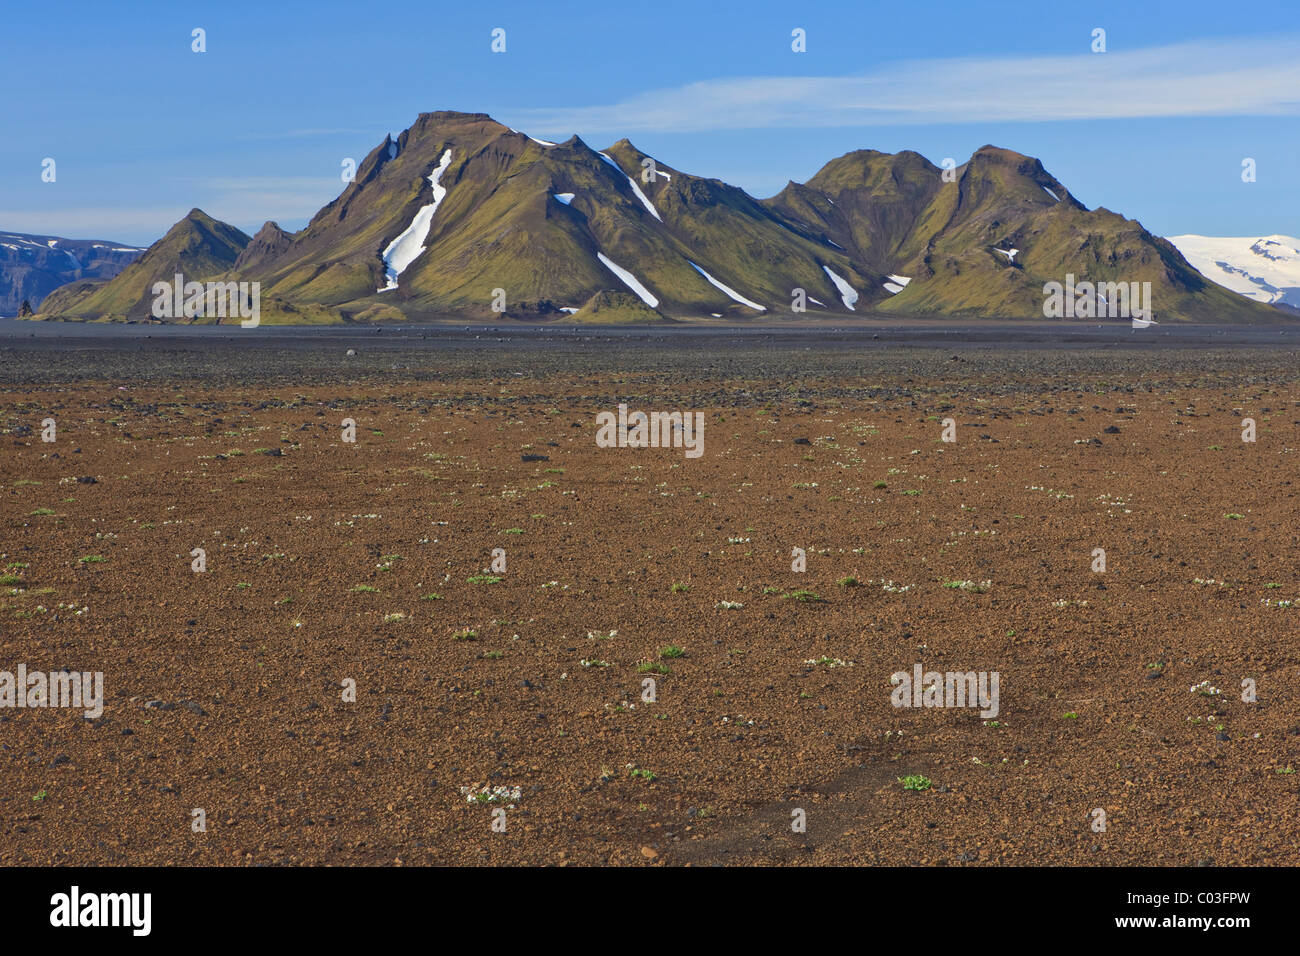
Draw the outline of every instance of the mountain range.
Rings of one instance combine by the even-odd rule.
[[[108,280],[120,273],[128,264],[143,253],[144,249],[104,240],[75,240],[52,236],[0,233],[0,316],[17,316],[25,301],[34,310],[51,291],[74,280]]]
[[[598,300],[602,292],[635,294],[651,317],[787,318],[804,303],[808,314],[1042,318],[1045,282],[1148,282],[1159,321],[1276,321],[1278,310],[1207,280],[1173,244],[1105,207],[1089,210],[1034,158],[990,145],[955,169],[943,170],[915,152],[854,151],[831,161],[805,183],[790,183],[776,196],[760,200],[723,181],[691,175],[642,152],[626,139],[595,151],[575,135],[561,144],[535,139],[478,113],[422,113],[410,128],[374,147],[340,195],[293,234],[268,221],[253,238],[195,209],[119,275],[106,281],[82,279],[55,291],[41,305],[40,318],[147,319],[153,282],[173,279],[260,282],[263,322],[424,321],[439,318],[559,318],[585,308],[590,322],[629,314],[623,298]]]

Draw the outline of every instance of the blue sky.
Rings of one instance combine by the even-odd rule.
[[[991,143],[1035,156],[1084,203],[1120,211],[1160,235],[1300,235],[1300,4],[1296,0],[1111,2],[781,2],[713,0],[627,2],[332,2],[51,2],[6,4],[0,48],[6,80],[0,110],[0,229],[147,244],[195,205],[252,233],[268,218],[294,230],[341,190],[341,161],[359,159],[422,112],[443,109],[486,112],[512,127],[550,139],[576,133],[598,148],[625,136],[670,166],[732,182],[761,197],[813,175],[827,160],[855,148],[915,149],[937,163]],[[191,52],[191,30],[206,30],[207,53]],[[791,51],[794,28],[806,30],[807,53]],[[490,51],[495,27],[506,30],[506,53]],[[1106,53],[1091,52],[1094,28],[1106,30]],[[1241,162],[1256,160],[1257,181],[1242,183]],[[56,182],[40,181],[45,157],[56,161]]]

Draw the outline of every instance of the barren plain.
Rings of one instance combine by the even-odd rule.
[[[184,334],[7,331],[0,339],[0,670],[103,672],[103,715],[54,708],[0,708],[0,863],[277,865],[1138,864],[1300,864],[1299,555],[1297,548],[1300,334],[1290,328],[1135,335],[1124,329],[905,329],[886,325],[847,331],[470,329]],[[704,448],[597,448],[595,416],[617,408],[704,413]],[[998,673],[999,709],[894,707],[891,674],[923,670]]]

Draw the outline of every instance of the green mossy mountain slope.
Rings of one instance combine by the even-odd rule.
[[[154,297],[151,290],[156,281],[172,282],[178,272],[187,281],[205,281],[230,269],[251,239],[245,233],[195,208],[113,279],[106,281],[82,281],[63,286],[51,293],[41,305],[39,316],[116,320],[149,318]]]
[[[1089,211],[1034,158],[987,145],[956,169],[942,170],[915,152],[856,151],[832,160],[804,184],[791,183],[777,195],[761,201],[719,180],[693,176],[648,156],[625,139],[599,152],[575,136],[562,143],[544,144],[480,114],[427,112],[397,138],[387,137],[361,163],[352,182],[295,234],[270,221],[252,238],[195,210],[119,276],[106,283],[73,283],[54,292],[41,307],[44,315],[90,318],[147,316],[151,283],[181,270],[187,278],[259,281],[273,321],[416,321],[450,316],[491,320],[503,294],[507,313],[556,317],[613,288],[643,297],[646,310],[674,317],[789,318],[796,289],[805,290],[810,315],[916,314],[998,318],[1043,318],[1044,283],[1067,280],[1150,282],[1158,320],[1277,321],[1281,314],[1203,279],[1168,242],[1104,207]],[[425,209],[428,226],[423,247],[387,289],[384,253]],[[629,272],[641,289],[634,290],[618,272]],[[844,296],[831,272],[852,289]]]

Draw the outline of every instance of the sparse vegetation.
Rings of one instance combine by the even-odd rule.
[[[852,662],[847,662],[843,659],[830,657],[823,655],[822,657],[814,659],[805,660],[804,663],[808,665],[819,666],[825,666],[831,668],[852,666]]]
[[[949,589],[960,590],[972,593],[985,593],[991,586],[991,580],[987,580],[979,582],[968,580],[947,580],[942,582],[942,586]]]

